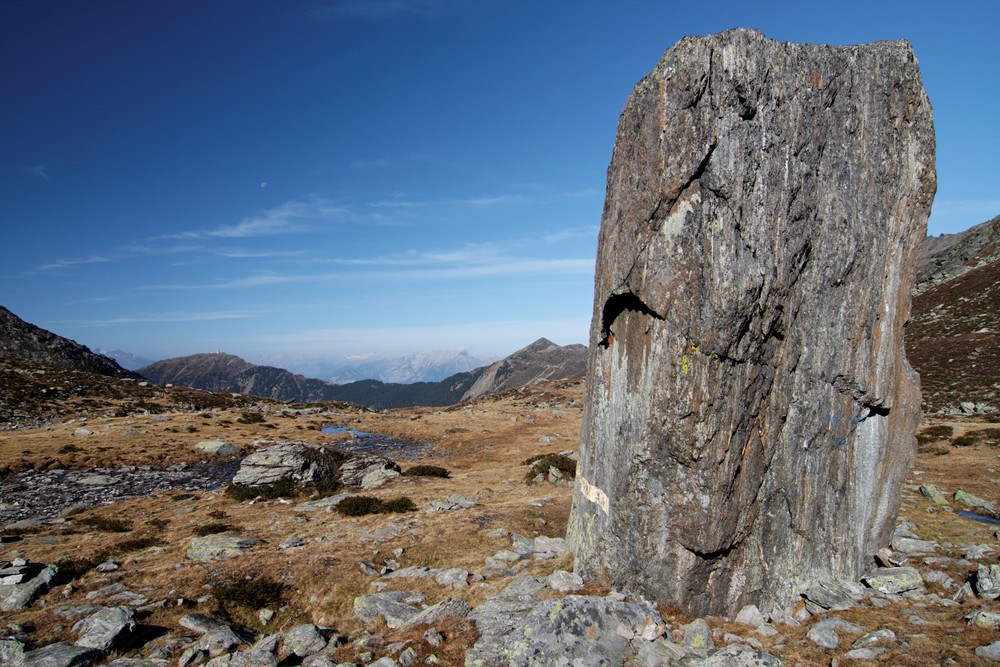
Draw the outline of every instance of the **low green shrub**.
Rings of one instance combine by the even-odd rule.
[[[343,499],[334,508],[337,512],[345,516],[362,516],[371,514],[390,513],[396,513],[416,511],[417,507],[410,498],[403,496],[388,500],[366,496],[354,496]]]
[[[977,438],[985,444],[993,447],[1000,446],[1000,428],[989,428],[972,431],[967,435]]]
[[[956,438],[952,439],[951,444],[954,446],[959,447],[974,446],[977,442],[977,438],[970,434],[966,434],[968,435],[963,435]]]
[[[923,446],[932,443],[951,438],[954,432],[954,427],[946,425],[935,425],[924,430],[916,435],[918,445]]]
[[[132,529],[132,524],[125,520],[112,518],[98,517],[85,517],[77,520],[82,524],[102,532],[130,532]]]
[[[229,531],[234,529],[233,525],[225,523],[218,522],[216,523],[210,523],[198,526],[193,529],[193,532],[197,535],[202,537]]]
[[[382,513],[399,513],[416,511],[417,508],[414,502],[409,497],[401,496],[390,500],[384,501],[382,508]]]
[[[287,585],[265,577],[256,577],[249,579],[241,579],[233,581],[225,582],[212,589],[212,597],[223,607],[229,606],[252,610],[256,610],[265,607],[277,608],[283,605],[287,597],[288,591]]]
[[[446,469],[442,467],[431,465],[416,465],[403,472],[403,475],[408,476],[420,476],[429,477],[450,478],[450,472]]]
[[[260,412],[244,412],[235,420],[239,423],[246,424],[260,424],[265,422],[266,420],[265,416]]]

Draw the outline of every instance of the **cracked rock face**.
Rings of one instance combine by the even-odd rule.
[[[599,242],[583,434],[569,535],[580,574],[698,614],[731,614],[749,603],[768,611],[790,605],[812,580],[857,579],[890,536],[905,474],[913,461],[920,401],[918,379],[904,356],[903,332],[918,255],[936,185],[932,113],[911,48],[906,41],[835,47],[778,43],[754,31],[736,30],[705,38],[686,38],[667,51],[655,70],[638,84],[622,112],[612,159]]]

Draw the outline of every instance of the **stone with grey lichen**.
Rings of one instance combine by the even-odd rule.
[[[802,581],[858,579],[890,536],[901,499],[900,490],[913,459],[921,403],[917,378],[903,352],[903,328],[909,316],[909,295],[935,189],[933,117],[911,46],[901,41],[842,47],[780,43],[752,30],[731,30],[715,36],[682,39],[636,87],[621,114],[608,180],[599,240],[585,415],[569,535],[579,574],[692,612],[731,615],[747,603],[769,613],[795,603]]]

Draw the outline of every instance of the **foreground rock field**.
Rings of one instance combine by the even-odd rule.
[[[569,475],[552,470],[539,483],[527,483],[529,456],[574,451],[580,438],[583,382],[554,382],[456,407],[378,413],[343,405],[328,407],[245,402],[227,406],[227,397],[206,394],[199,409],[181,409],[198,396],[146,387],[145,409],[122,408],[132,397],[65,403],[62,417],[35,427],[0,430],[0,508],[5,526],[0,544],[1,664],[231,665],[296,664],[317,665],[552,664],[576,658],[643,665],[993,664],[989,647],[998,638],[1000,586],[998,526],[962,517],[969,495],[990,503],[1000,498],[1000,439],[989,415],[926,421],[918,461],[904,493],[902,521],[882,572],[869,584],[824,582],[784,616],[767,619],[750,607],[733,618],[695,618],[577,580],[563,542],[572,486],[550,482]],[[336,489],[321,497],[308,489],[290,498],[238,500],[227,494],[216,475],[233,475],[240,459],[269,442],[294,441],[352,450],[360,441],[349,433],[329,434],[319,430],[330,424],[404,440],[382,443],[383,452],[405,471],[417,464],[444,467],[451,477],[390,476],[373,490]],[[417,510],[349,517],[332,509],[344,493],[412,501]],[[236,456],[211,455],[196,445],[216,438],[241,448]],[[75,487],[89,487],[90,496],[68,494]],[[70,500],[40,490],[60,487]],[[140,477],[146,485],[115,489]]]

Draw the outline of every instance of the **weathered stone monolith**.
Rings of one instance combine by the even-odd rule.
[[[911,307],[908,295],[936,186],[932,113],[911,47],[904,41],[840,47],[778,43],[755,31],[735,30],[704,38],[686,38],[667,51],[657,67],[636,86],[621,115],[610,169],[599,243],[583,432],[569,536],[581,575],[701,614],[731,614],[751,603],[766,611],[790,606],[813,580],[861,577],[889,536],[899,507],[901,484],[913,460],[920,405],[918,378],[905,358],[902,332]]]

